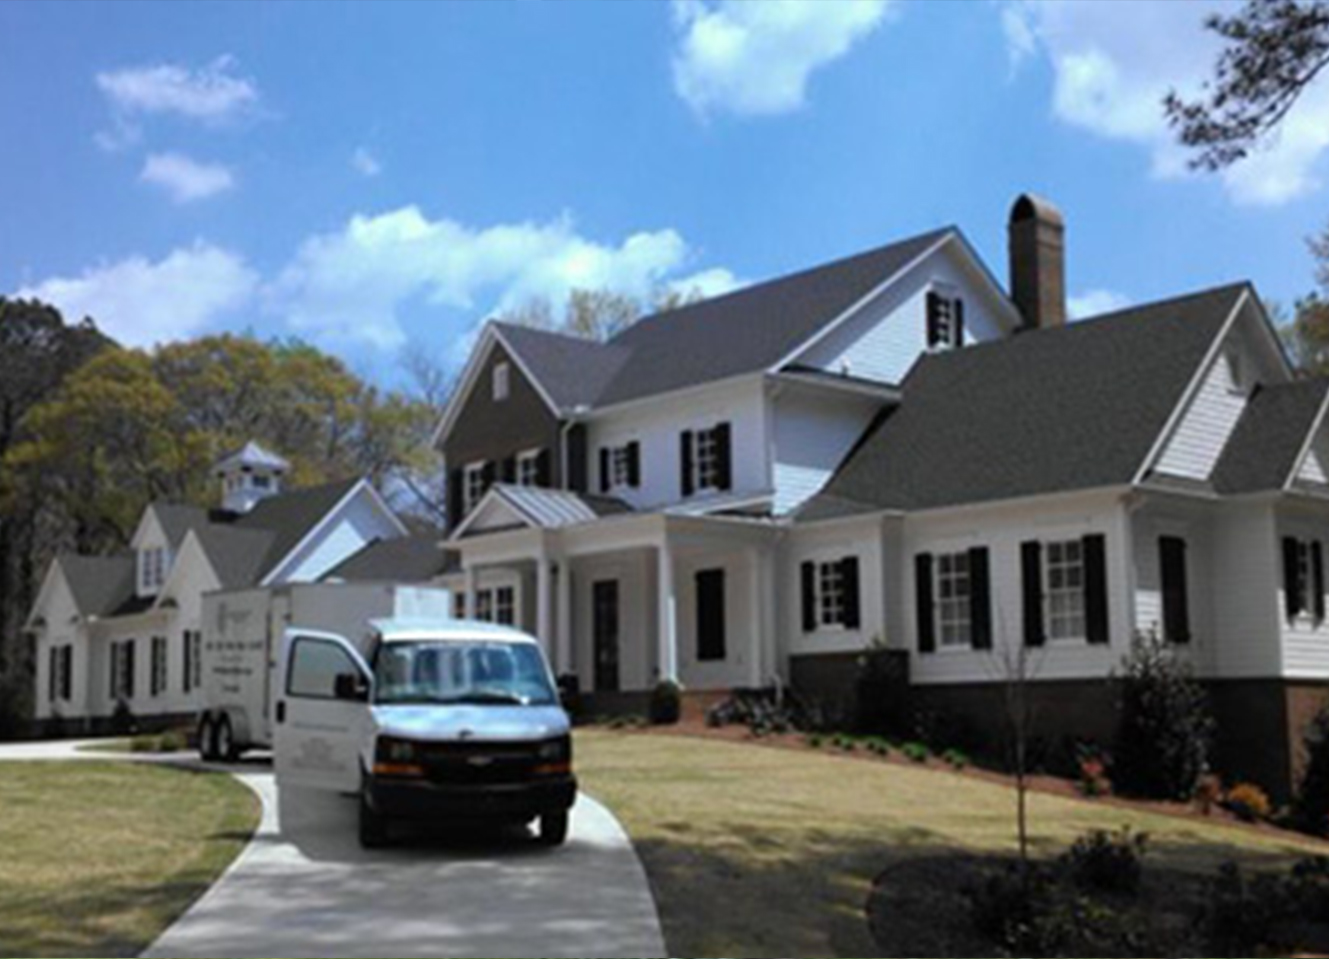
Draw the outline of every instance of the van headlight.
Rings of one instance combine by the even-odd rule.
[[[557,739],[549,740],[541,744],[537,752],[538,760],[542,763],[558,763],[565,764],[570,763],[572,756],[571,736],[564,736]]]
[[[412,741],[389,736],[382,736],[377,740],[376,757],[378,761],[390,763],[414,763],[418,758],[416,745]]]

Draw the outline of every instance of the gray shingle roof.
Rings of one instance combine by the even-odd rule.
[[[84,616],[105,616],[117,609],[133,596],[136,566],[133,554],[126,552],[107,556],[83,556],[75,554],[63,554],[57,560],[64,574],[79,612]]]
[[[1248,287],[1242,283],[1156,303],[1053,329],[1032,331],[1006,339],[924,358],[905,379],[902,404],[864,440],[822,491],[799,511],[798,520],[811,521],[882,509],[922,509],[1129,483],[1133,480],[1226,320]]]
[[[703,301],[643,318],[602,345],[562,334],[500,326],[513,348],[556,403],[565,410],[581,404],[605,406],[771,368],[883,282],[957,229],[948,227]]]
[[[234,528],[244,530],[260,530],[271,534],[270,543],[255,579],[260,580],[271,572],[330,511],[360,482],[359,477],[287,492],[261,500],[250,512],[239,517],[233,523]]]
[[[198,507],[173,503],[160,502],[151,504],[151,508],[162,528],[172,549],[176,551],[189,530],[207,525],[210,521],[210,515],[208,510]]]
[[[214,523],[195,529],[200,543],[224,589],[248,586],[258,581],[274,541],[274,534],[268,530],[244,529]]]
[[[1329,391],[1329,379],[1315,378],[1260,388],[1251,398],[1235,428],[1214,471],[1211,484],[1218,493],[1233,494],[1283,489]]]
[[[445,550],[439,545],[444,534],[436,532],[373,542],[322,576],[325,581],[423,583],[459,568],[459,560],[455,551]]]

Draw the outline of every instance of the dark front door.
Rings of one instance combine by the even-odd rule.
[[[593,583],[593,626],[595,670],[594,683],[596,692],[617,692],[620,688],[619,665],[619,585],[617,580],[604,580]]]

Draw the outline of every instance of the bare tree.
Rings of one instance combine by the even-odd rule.
[[[1004,744],[1008,768],[1015,779],[1017,842],[1022,871],[1027,875],[1029,863],[1029,845],[1028,804],[1029,780],[1033,765],[1032,746],[1038,717],[1036,704],[1031,695],[1031,686],[1041,662],[1041,647],[1031,647],[1021,640],[1011,642],[1007,632],[1004,613],[999,610],[997,634],[989,663],[992,673],[1002,689]]]
[[[1164,109],[1181,142],[1197,151],[1190,165],[1215,172],[1239,161],[1280,124],[1329,63],[1329,4],[1323,0],[1250,0],[1234,14],[1214,13],[1206,19],[1205,26],[1226,42],[1200,98],[1190,101],[1173,89],[1164,100]]]

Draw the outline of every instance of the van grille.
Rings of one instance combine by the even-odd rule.
[[[423,764],[427,778],[432,782],[441,785],[468,785],[522,783],[534,778],[534,769],[538,762],[538,744],[469,742],[432,744],[424,749]]]

